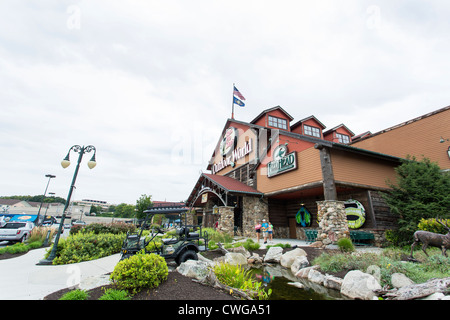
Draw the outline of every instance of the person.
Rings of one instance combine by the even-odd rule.
[[[264,243],[265,245],[267,242],[268,232],[269,226],[265,219],[262,220],[261,229],[263,233]]]
[[[255,230],[258,243],[259,243],[260,239],[261,225],[262,224],[258,223],[255,226]]]
[[[269,220],[268,222],[268,231],[269,241],[273,241],[273,226]]]

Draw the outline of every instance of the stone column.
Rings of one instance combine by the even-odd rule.
[[[317,202],[318,208],[318,214],[319,226],[317,238],[315,244],[314,242],[312,246],[323,247],[329,244],[336,243],[339,239],[344,237],[349,238],[349,232],[344,203],[345,202],[333,200],[326,200]]]
[[[234,207],[226,206],[221,206],[223,207],[219,207],[219,216],[218,227],[217,229],[222,232],[227,233],[231,235],[234,235]]]
[[[269,212],[268,208],[267,199],[261,199],[260,197],[248,196],[243,196],[243,235],[246,237],[255,237],[255,232],[254,227],[257,222],[261,222],[262,218],[263,219],[269,220]]]

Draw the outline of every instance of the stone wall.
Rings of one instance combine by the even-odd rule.
[[[344,237],[349,238],[349,234],[348,223],[346,217],[344,202],[340,201],[328,200],[323,201],[317,201],[318,209],[318,213],[319,227],[318,231],[317,240],[315,244],[317,246],[325,246],[332,243],[336,243],[339,239]]]
[[[242,226],[243,232],[243,236],[248,237],[255,237],[256,235],[254,228],[256,224],[261,222],[263,218],[264,219],[269,220],[269,212],[267,200],[259,197],[243,196],[243,221]]]
[[[226,206],[223,206],[219,207],[219,214],[218,227],[217,229],[222,232],[232,235],[234,235],[234,207]]]

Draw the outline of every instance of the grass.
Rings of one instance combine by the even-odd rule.
[[[416,283],[422,283],[434,278],[441,278],[448,277],[450,273],[450,258],[445,257],[440,254],[440,250],[431,248],[427,251],[430,257],[426,257],[423,253],[419,251],[415,253],[416,259],[422,263],[406,262],[404,258],[409,256],[409,250],[404,250],[397,248],[389,248],[383,250],[382,254],[372,253],[361,253],[353,254],[349,253],[331,254],[325,253],[313,260],[313,264],[318,264],[323,272],[334,273],[347,270],[359,270],[365,272],[368,270],[377,278],[382,286],[387,285],[391,286],[391,275],[394,273],[402,273]]]

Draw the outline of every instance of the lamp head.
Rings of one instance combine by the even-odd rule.
[[[61,165],[64,169],[68,167],[70,165],[69,154],[70,153],[68,153],[65,158],[61,161]]]
[[[93,169],[96,166],[95,153],[94,154],[90,160],[90,162],[89,160],[87,164],[89,168],[89,169]]]

